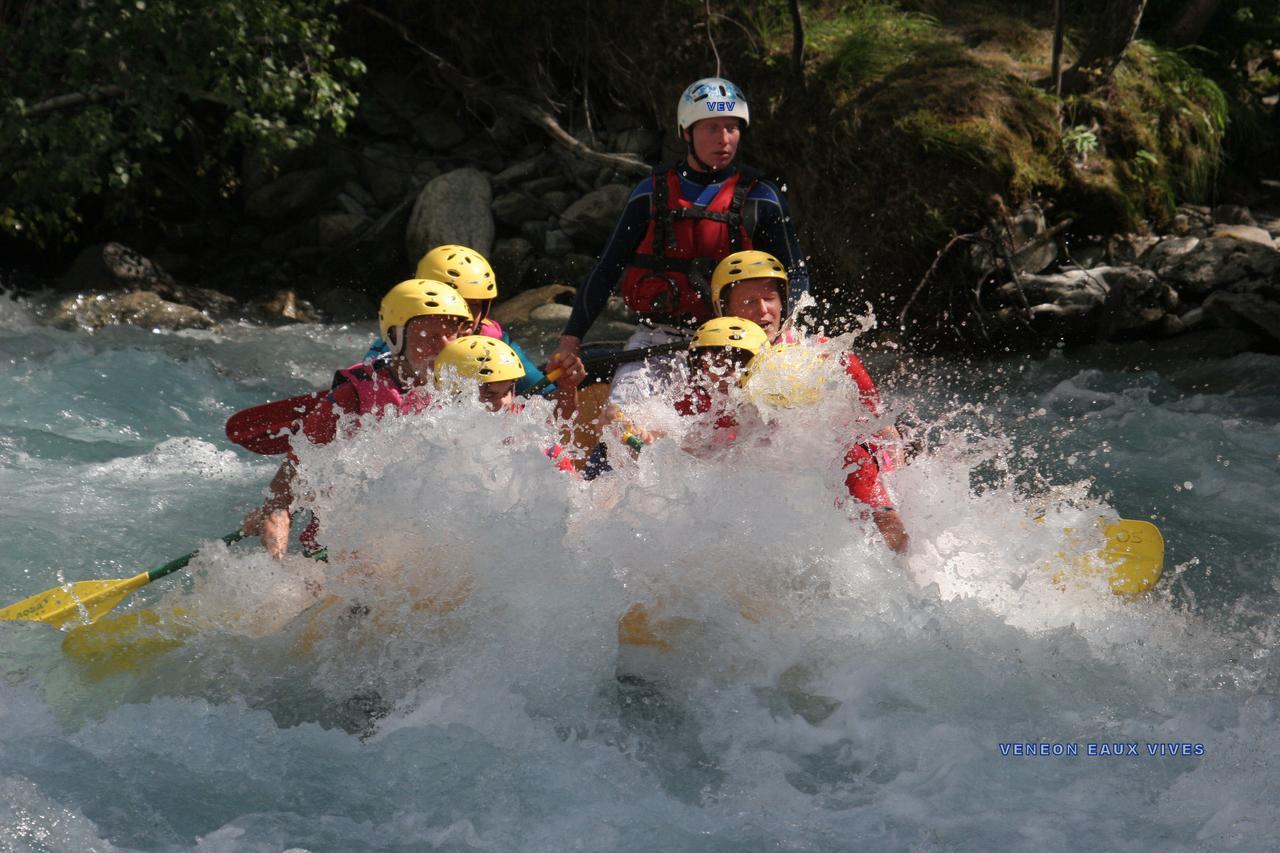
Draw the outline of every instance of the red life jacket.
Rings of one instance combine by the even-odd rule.
[[[622,276],[621,292],[626,305],[639,314],[664,322],[699,323],[712,317],[709,283],[714,266],[728,254],[753,247],[742,223],[742,206],[757,180],[743,176],[740,171],[729,177],[706,207],[699,207],[682,196],[679,173],[671,169],[663,173],[654,173],[650,219],[647,230]]]

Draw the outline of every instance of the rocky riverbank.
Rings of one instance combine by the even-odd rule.
[[[242,214],[234,228],[212,220],[208,232],[143,254],[117,242],[88,246],[38,302],[56,325],[90,330],[119,322],[157,328],[213,328],[232,319],[266,323],[369,320],[385,287],[412,274],[415,259],[432,246],[452,242],[473,246],[492,259],[503,298],[498,320],[541,341],[554,337],[566,318],[575,287],[590,270],[634,183],[652,163],[679,157],[677,144],[624,112],[611,115],[597,128],[531,140],[515,128],[471,126],[455,115],[402,108],[411,102],[398,78],[389,78],[364,98],[356,127],[342,141],[316,146],[273,168],[253,163],[237,196]],[[1165,233],[1140,233],[1081,239],[1062,223],[1055,227],[1034,203],[1012,214],[1008,243],[971,234],[959,273],[924,281],[896,317],[881,306],[877,334],[894,335],[899,323],[962,323],[1003,345],[987,349],[1024,351],[1111,341],[1175,342],[1189,353],[1220,354],[1248,350],[1280,351],[1280,215],[1236,206],[1182,206]],[[625,339],[634,320],[616,299],[593,338]],[[969,293],[966,305],[940,303],[937,297],[944,287]]]

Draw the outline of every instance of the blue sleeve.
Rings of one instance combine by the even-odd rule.
[[[794,222],[782,193],[771,182],[760,180],[749,196],[749,202],[756,204],[756,224],[752,239],[753,248],[768,252],[778,258],[787,267],[789,282],[789,305],[793,308],[801,295],[809,291],[809,277],[804,255],[797,236]]]
[[[383,339],[380,337],[375,339],[361,361],[372,361],[389,352],[389,347]]]
[[[562,334],[582,338],[605,307],[647,229],[650,217],[653,180],[649,178],[634,189],[620,218],[596,265],[576,293],[571,315]]]
[[[544,379],[545,375],[519,345],[503,330],[503,341],[509,345],[519,358],[525,370],[525,376],[516,382],[516,394],[527,395],[529,389]],[[555,386],[551,385],[542,391],[544,395],[554,391]]]

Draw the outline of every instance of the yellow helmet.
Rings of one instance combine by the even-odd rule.
[[[454,378],[473,379],[483,384],[520,379],[526,375],[525,368],[514,350],[503,341],[487,336],[472,335],[459,338],[445,346],[434,361],[435,380],[437,388],[444,388],[448,379],[446,372],[451,373]]]
[[[496,278],[490,264],[480,253],[461,245],[441,245],[427,252],[418,263],[416,273],[418,278],[440,281],[451,285],[466,299],[492,299],[498,296]]]
[[[394,329],[402,329],[407,322],[416,316],[454,316],[470,321],[474,319],[463,297],[452,287],[441,282],[427,279],[410,279],[397,284],[383,297],[379,312],[379,325],[382,336],[394,352],[399,352],[403,345],[402,334],[393,334]]]
[[[768,337],[762,328],[751,320],[735,317],[717,317],[702,324],[693,335],[690,345],[690,350],[714,347],[725,347],[739,349],[747,352],[753,357],[768,345]]]
[[[722,295],[727,288],[738,281],[760,278],[774,279],[780,281],[779,292],[785,309],[787,297],[788,277],[785,268],[777,258],[766,252],[755,250],[746,250],[731,254],[720,261],[713,272],[710,285],[712,302],[715,312],[718,316],[723,315]]]

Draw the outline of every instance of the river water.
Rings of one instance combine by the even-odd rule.
[[[227,548],[217,542],[261,496],[277,462],[229,446],[222,423],[239,408],[315,388],[364,351],[371,328],[306,326],[169,333],[117,327],[89,335],[49,329],[22,303],[0,300],[0,605],[71,580],[127,577],[200,546],[190,568],[135,593],[98,634],[0,622],[0,848],[21,850],[560,849],[1259,850],[1280,837],[1276,638],[1280,629],[1280,358],[1262,355],[1144,368],[1055,357],[970,365],[869,354],[891,412],[914,421],[921,452],[892,481],[913,544],[906,560],[894,559],[855,508],[838,506],[828,422],[779,415],[765,440],[695,456],[664,440],[590,484],[556,471],[542,453],[551,436],[543,405],[496,417],[466,405],[383,423],[349,442],[300,452],[333,561],[268,560],[251,540]],[[1100,543],[1095,518],[1153,520],[1167,540],[1165,577],[1153,593],[1129,603],[1068,568]],[[668,647],[618,645],[617,618],[635,601],[659,602]]]

